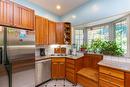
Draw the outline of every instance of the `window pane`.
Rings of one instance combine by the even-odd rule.
[[[96,27],[92,27],[94,28],[88,30],[88,44],[90,45],[92,40],[98,39],[105,40],[109,40],[109,26],[107,25],[103,25],[105,26],[102,26],[98,27],[100,26]]]
[[[119,45],[120,43],[120,45],[122,48],[122,50],[123,48],[126,54],[127,52],[127,34],[128,30],[127,21],[125,20],[122,21],[117,23],[115,23],[115,28],[114,26],[115,29],[116,41]]]
[[[83,43],[83,30],[75,30],[75,43],[77,46],[77,48],[78,50]]]

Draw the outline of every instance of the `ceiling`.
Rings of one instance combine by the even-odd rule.
[[[88,1],[89,0],[28,0],[31,2],[38,5],[51,12],[59,16],[62,16],[68,13],[74,9],[82,5]],[[61,6],[61,9],[59,10],[56,9],[56,6],[59,5]]]

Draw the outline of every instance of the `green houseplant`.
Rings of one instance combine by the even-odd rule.
[[[86,51],[88,47],[87,43],[85,43],[81,45],[80,50],[81,51]]]
[[[120,46],[120,45],[115,42],[117,41],[103,41],[99,39],[95,40],[94,39],[88,49],[90,51],[95,53],[99,52],[97,53],[103,53],[101,54],[108,55],[119,56],[123,56],[124,55],[124,51]]]
[[[117,41],[104,41],[101,46],[101,53],[105,54],[106,55],[120,56],[123,56],[124,55],[124,51],[123,50],[120,46],[120,45],[115,42]]]
[[[103,41],[99,40],[101,39],[95,39],[97,40],[92,40],[92,42],[90,46],[90,50],[95,53],[98,52],[100,52]]]

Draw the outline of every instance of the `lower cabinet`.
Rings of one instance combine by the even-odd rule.
[[[52,79],[64,79],[65,77],[65,58],[52,58]]]
[[[110,68],[100,66],[99,69],[99,87],[126,87],[125,84],[125,79],[124,72],[119,70],[117,70]]]
[[[122,86],[113,85],[115,84],[110,84],[109,82],[102,80],[100,80],[99,83],[99,87],[120,87]]]
[[[75,59],[67,58],[66,61],[66,79],[73,83],[74,84],[78,83],[77,82],[77,78],[76,73],[81,69],[83,65],[82,66],[83,62],[82,64],[83,60],[83,58]]]
[[[130,87],[130,73],[125,73],[125,87]]]

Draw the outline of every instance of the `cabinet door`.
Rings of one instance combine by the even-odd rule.
[[[99,87],[120,87],[118,86],[117,86],[108,82],[101,80],[99,80]]]
[[[49,44],[55,44],[56,42],[56,37],[55,39],[56,35],[55,32],[56,34],[56,23],[51,21],[49,21]]]
[[[125,87],[130,87],[130,73],[125,73]]]
[[[33,30],[34,28],[34,11],[30,9],[15,3],[14,6],[14,26],[16,27],[28,29]]]
[[[12,26],[13,24],[13,3],[8,0],[0,0],[0,25]]]
[[[29,25],[30,18],[29,15],[30,13],[28,9],[23,7],[22,6],[21,13],[21,24],[23,28],[30,28]]]
[[[52,63],[52,77],[53,79],[57,79],[59,76],[59,64],[57,63]]]
[[[64,23],[56,23],[56,43],[59,44],[64,44]]]
[[[35,35],[36,39],[35,37],[36,41],[37,46],[38,45],[42,45],[43,43],[43,21],[42,17],[38,16],[35,16]]]
[[[65,63],[59,63],[59,78],[65,78]]]
[[[44,45],[48,45],[49,41],[48,42],[49,37],[49,33],[48,29],[49,31],[48,26],[48,20],[44,18],[43,19],[43,36],[42,40],[43,38],[43,43]]]

